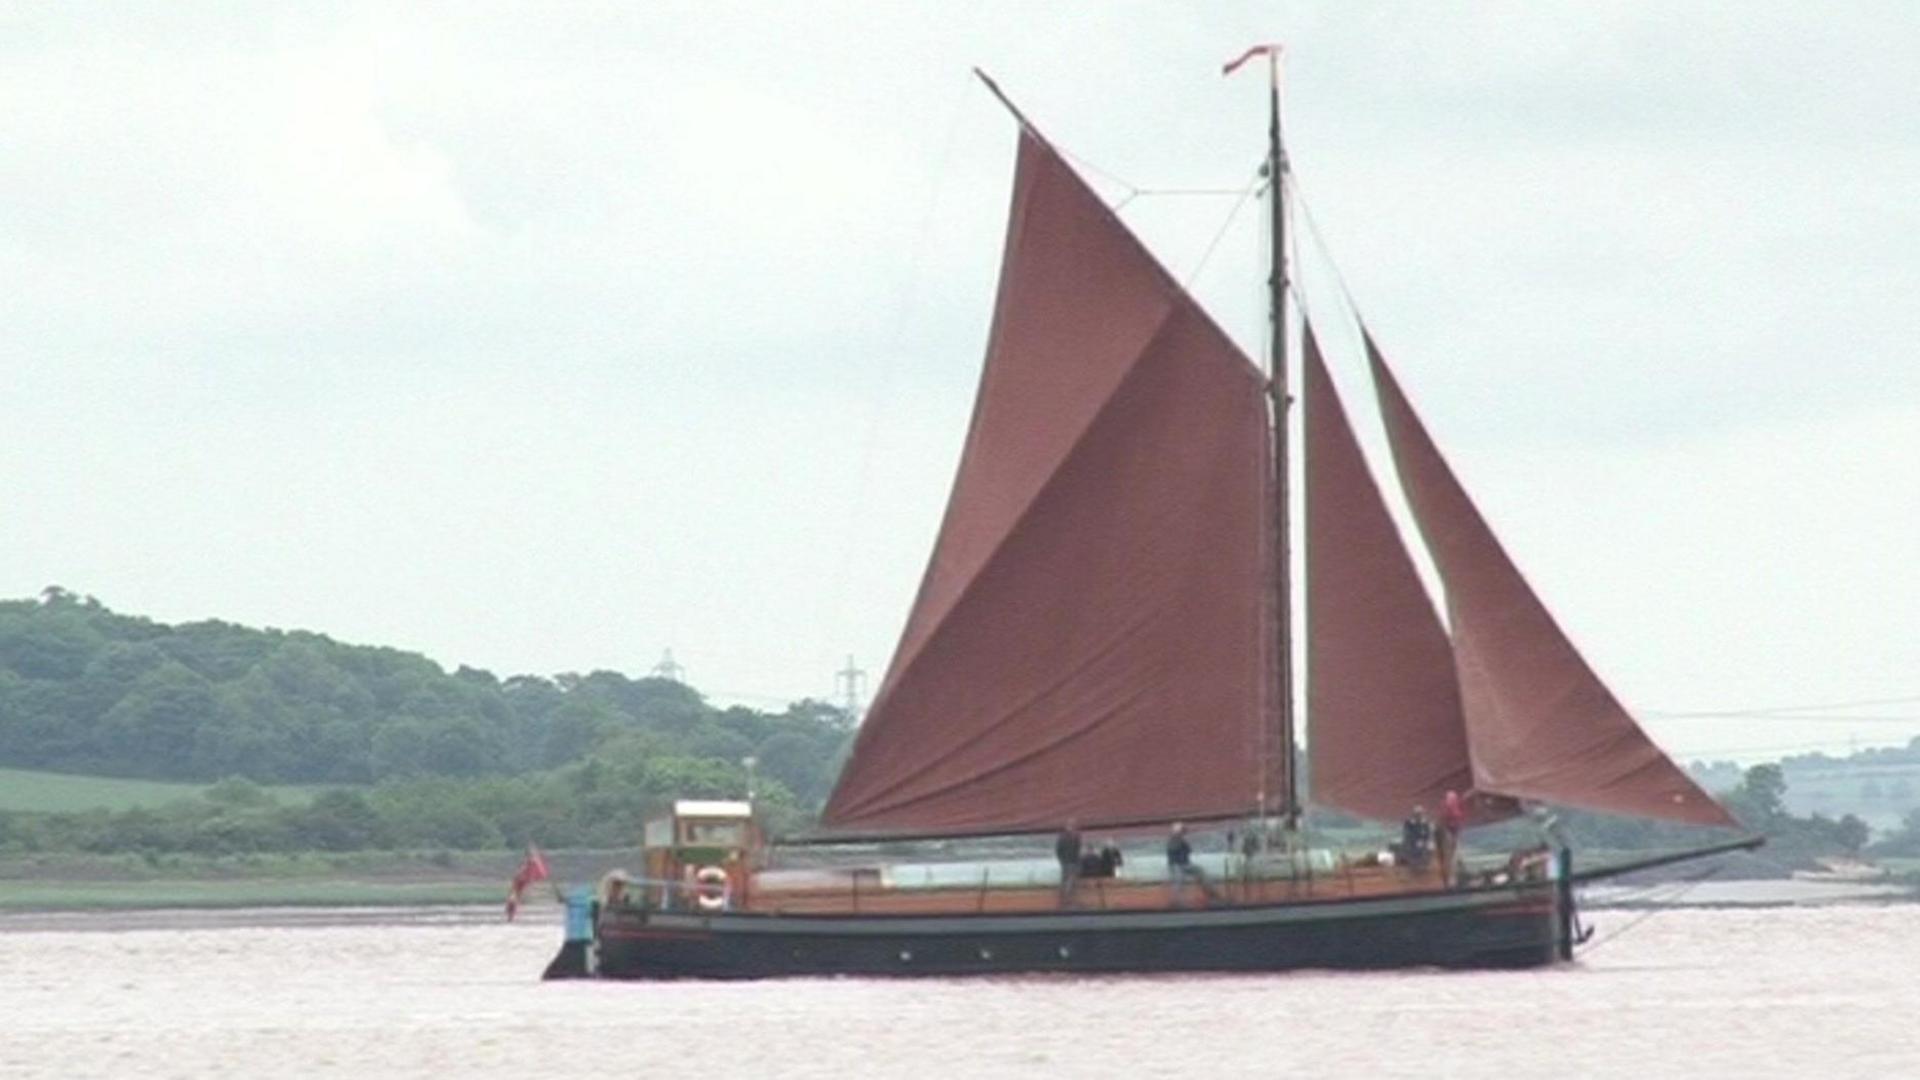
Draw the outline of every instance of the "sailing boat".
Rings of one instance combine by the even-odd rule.
[[[1211,860],[1200,880],[1153,865],[1077,880],[1070,866],[877,862],[802,870],[770,868],[745,803],[683,803],[647,829],[646,874],[610,878],[576,958],[550,973],[634,977],[1288,969],[1301,967],[1530,966],[1569,957],[1577,938],[1573,884],[1623,867],[1574,871],[1565,846],[1520,851],[1494,868],[1463,871],[1404,849],[1401,860],[1316,850],[1302,827],[1302,785],[1294,767],[1288,357],[1287,174],[1276,76],[1266,165],[1273,243],[1271,372],[1253,364],[986,75],[980,77],[1018,121],[1017,163],[997,303],[971,427],[935,547],[891,665],[821,817],[825,839],[847,842],[1046,834],[1070,825],[1112,833],[1229,826],[1245,841]],[[1435,611],[1347,420],[1309,320],[1302,319],[1307,755],[1315,804],[1386,822],[1452,797],[1484,823],[1548,803],[1720,828],[1738,823],[1654,745],[1587,665],[1515,568],[1432,440],[1370,333],[1362,334],[1394,467],[1445,597],[1446,621]],[[1745,836],[1650,862],[1696,857],[1760,842]]]

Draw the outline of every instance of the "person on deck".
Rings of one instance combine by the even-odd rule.
[[[1110,879],[1115,877],[1118,869],[1124,860],[1120,851],[1111,839],[1107,839],[1096,849],[1083,851],[1079,863],[1079,876],[1082,880],[1091,879]]]
[[[1437,853],[1440,863],[1443,884],[1451,888],[1457,883],[1458,873],[1457,865],[1459,837],[1466,824],[1467,813],[1464,801],[1457,791],[1449,789],[1445,793],[1441,809],[1437,837]]]
[[[1166,854],[1173,901],[1176,906],[1184,906],[1183,891],[1189,878],[1201,883],[1204,890],[1198,869],[1193,866],[1191,860],[1191,846],[1185,835],[1185,828],[1183,822],[1173,822],[1166,847]]]
[[[1424,806],[1416,805],[1412,813],[1404,822],[1399,857],[1409,867],[1416,870],[1424,869],[1430,859],[1433,837],[1432,821],[1427,817]]]
[[[1056,838],[1056,856],[1060,866],[1060,899],[1064,905],[1070,898],[1079,875],[1082,849],[1082,842],[1075,819],[1069,819]]]

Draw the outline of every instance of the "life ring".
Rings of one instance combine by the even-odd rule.
[[[700,868],[694,875],[694,902],[700,910],[711,912],[723,910],[728,906],[730,881],[724,869],[711,865]]]

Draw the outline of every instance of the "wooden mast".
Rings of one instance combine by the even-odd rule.
[[[1290,491],[1289,417],[1291,400],[1288,384],[1289,342],[1287,312],[1288,272],[1286,240],[1286,192],[1287,160],[1282,140],[1279,44],[1265,47],[1270,77],[1270,117],[1267,167],[1271,215],[1270,340],[1274,526],[1275,534],[1274,584],[1276,613],[1277,733],[1277,767],[1268,766],[1279,778],[1281,812],[1288,832],[1297,830],[1300,814],[1294,745]]]

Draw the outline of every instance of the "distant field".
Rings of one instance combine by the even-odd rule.
[[[1818,769],[1795,768],[1787,771],[1786,803],[1791,812],[1803,815],[1816,812],[1836,818],[1849,812],[1859,816],[1875,829],[1883,832],[1897,829],[1908,812],[1920,807],[1920,765],[1897,763],[1869,765],[1843,765]]]
[[[62,812],[96,809],[122,810],[145,806],[155,806],[199,794],[210,785],[67,774],[0,767],[0,810]],[[323,787],[283,785],[264,788],[284,803],[306,802]]]
[[[275,855],[168,855],[151,857],[65,853],[0,856],[0,917],[12,912],[134,908],[206,908],[276,906],[391,906],[469,904],[500,905],[524,852],[500,850],[480,852],[405,852],[306,853]],[[590,850],[547,852],[555,883],[566,886],[590,884],[611,865],[638,866],[641,854],[637,849]],[[543,885],[530,893],[529,901],[550,906],[553,893]]]
[[[41,911],[117,908],[205,908],[271,906],[389,906],[500,903],[506,888],[499,883],[429,882],[383,882],[303,880],[281,881],[74,882],[0,881],[0,911],[20,910]]]

